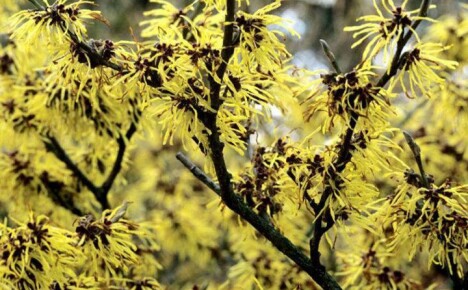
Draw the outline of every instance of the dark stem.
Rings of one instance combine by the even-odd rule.
[[[61,193],[61,186],[58,186],[52,182],[44,178],[40,178],[42,183],[46,189],[51,199],[56,203],[62,207],[68,210],[74,214],[78,216],[83,216],[84,214],[80,209],[76,207],[71,198],[70,199],[66,199]]]
[[[57,140],[52,136],[48,136],[43,141],[47,150],[51,152],[60,160],[64,163],[67,167],[78,179],[84,185],[94,194],[98,193],[99,191],[98,187],[85,175],[71,159],[65,151]]]
[[[86,43],[82,41],[80,41],[75,33],[69,30],[67,30],[67,32],[73,42],[86,52],[86,54],[94,64],[105,66],[122,73],[126,73],[123,67],[108,60],[103,58],[96,50]]]
[[[337,160],[327,170],[328,176],[325,184],[329,184],[325,189],[318,204],[316,213],[323,213],[317,217],[314,230],[314,234],[310,242],[310,251],[311,259],[316,263],[320,264],[320,256],[319,247],[322,236],[333,226],[335,222],[331,217],[331,212],[330,208],[324,209],[327,204],[328,200],[333,195],[333,189],[330,185],[330,181],[337,185],[342,182],[340,174],[346,167],[352,156],[351,151],[351,143],[353,134],[360,116],[356,111],[351,111],[350,116],[350,123],[346,130],[345,135],[339,153]],[[397,48],[389,69],[384,73],[375,86],[380,88],[384,87],[393,76],[398,72],[401,55],[404,47],[413,34],[410,29],[407,33],[402,32],[397,42]],[[425,17],[430,4],[430,0],[423,0],[420,6],[419,16]],[[336,63],[334,57],[326,43],[321,41],[324,51],[331,62]],[[412,29],[415,30],[421,21],[421,20],[413,22]],[[333,65],[335,69],[339,69],[338,65]],[[325,225],[322,224],[324,221]]]
[[[388,82],[398,71],[400,60],[401,53],[404,47],[411,37],[413,32],[409,29],[406,33],[402,32],[397,43],[397,48],[394,56],[392,60],[390,68],[381,78],[378,82],[376,86],[379,87],[384,87]],[[430,4],[431,0],[422,0],[420,7],[420,10],[418,16],[422,17],[426,17]],[[418,20],[413,23],[411,27],[414,32],[421,22],[421,20]]]
[[[270,221],[256,214],[238,195],[234,193],[231,182],[231,176],[227,169],[223,153],[224,144],[220,141],[220,135],[217,125],[217,114],[223,102],[220,97],[220,93],[221,83],[216,82],[212,77],[209,78],[210,86],[211,107],[215,110],[215,113],[208,112],[200,115],[200,120],[210,132],[208,135],[208,143],[219,186],[212,185],[212,182],[206,182],[210,179],[186,159],[184,163],[197,177],[200,176],[202,181],[220,195],[225,205],[254,227],[255,229],[267,239],[280,251],[292,260],[315,280],[320,285],[325,289],[341,289],[336,280],[323,269],[319,267],[315,264],[273,226]],[[233,39],[233,26],[235,10],[235,0],[227,0],[226,9],[225,28],[223,41],[222,62],[216,72],[218,78],[222,81],[224,75],[229,61],[234,52]],[[178,158],[184,160],[179,154]]]
[[[127,146],[127,143],[132,137],[136,131],[137,128],[135,123],[133,121],[129,128],[124,136],[120,135],[117,140],[118,146],[118,152],[113,166],[109,175],[102,185],[101,187],[102,195],[107,196],[110,189],[115,179],[120,171],[121,171],[122,163]]]
[[[227,68],[228,63],[234,52],[233,40],[234,28],[235,2],[235,0],[227,0],[226,7],[226,12],[224,32],[223,41],[223,46],[221,54],[222,61],[216,72],[217,77],[222,81],[225,72]],[[210,84],[210,89],[211,104],[212,108],[217,112],[222,104],[222,101],[220,97],[220,93],[221,83],[217,83],[212,77],[209,78]]]
[[[321,267],[319,267],[311,260],[287,238],[280,233],[269,221],[261,217],[257,214],[247,205],[242,201],[240,197],[233,192],[230,186],[224,188],[228,188],[228,192],[223,192],[223,188],[222,184],[219,186],[214,182],[200,169],[182,154],[178,153],[177,157],[196,177],[216,193],[221,196],[226,206],[242,217],[246,221],[250,224],[279,250],[293,261],[307,273],[324,289],[342,289],[334,278],[330,275]],[[224,167],[223,174],[229,174]],[[219,162],[214,161],[215,164]]]
[[[332,228],[335,222],[331,216],[331,211],[329,207],[325,210],[323,210],[327,204],[328,200],[333,194],[333,187],[329,184],[333,182],[338,187],[342,181],[339,174],[343,171],[353,155],[351,153],[352,137],[360,114],[352,110],[350,118],[350,123],[347,129],[341,145],[337,160],[327,170],[327,177],[324,182],[328,185],[323,192],[315,211],[317,215],[314,230],[314,234],[309,243],[310,247],[310,255],[312,260],[319,265],[321,265],[320,260],[320,253],[319,249],[321,238],[328,230]],[[321,222],[326,222],[324,227]]]
[[[197,166],[187,157],[181,152],[176,153],[176,158],[199,180],[207,186],[214,192],[220,196],[221,196],[221,190],[218,184],[217,184],[213,181]]]
[[[92,192],[98,202],[100,203],[103,210],[111,208],[108,199],[108,194],[117,176],[121,171],[123,159],[127,148],[127,143],[137,130],[137,123],[140,117],[137,117],[135,121],[131,123],[131,124],[125,135],[120,135],[117,140],[118,146],[118,152],[112,168],[108,176],[100,187],[96,186],[85,174],[71,159],[57,140],[52,136],[46,136],[44,142],[47,150],[51,152],[60,160],[65,163],[67,167],[78,179],[82,184]]]

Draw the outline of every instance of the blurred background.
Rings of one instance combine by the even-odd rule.
[[[291,21],[291,25],[301,38],[290,36],[286,39],[288,49],[293,55],[293,63],[301,68],[313,69],[324,68],[329,65],[322,54],[319,39],[323,39],[327,41],[335,54],[343,70],[348,70],[358,63],[363,45],[351,50],[350,46],[353,42],[352,33],[343,33],[343,27],[353,25],[358,17],[374,13],[373,0],[287,0],[282,2],[282,7],[275,13]],[[100,23],[90,26],[90,35],[95,38],[109,38],[113,40],[132,39],[130,28],[138,38],[142,28],[138,23],[145,19],[143,12],[155,8],[161,4],[152,3],[148,0],[95,0],[100,9],[111,24],[108,28]],[[430,11],[430,16],[435,18],[448,13],[452,14],[456,11],[461,11],[459,5],[465,0],[436,0],[431,2],[438,7]],[[258,8],[273,2],[269,0],[250,0],[251,7],[242,7],[242,9],[254,11]],[[193,1],[187,0],[175,0],[169,2],[181,9]],[[416,0],[409,0],[407,8],[416,9],[422,1]],[[396,0],[395,4],[402,1]]]

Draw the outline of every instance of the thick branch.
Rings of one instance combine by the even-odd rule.
[[[49,180],[47,174],[43,174],[40,178],[41,181],[48,193],[52,200],[62,207],[70,211],[74,214],[78,216],[83,216],[84,214],[80,209],[76,207],[71,198],[67,198],[63,196],[62,197],[61,191],[63,184],[62,184],[58,182],[54,182]]]
[[[280,251],[292,260],[307,273],[324,289],[341,289],[337,282],[321,267],[319,267],[298,249],[289,239],[284,236],[267,220],[259,216],[249,207],[228,187],[228,192],[222,192],[224,186],[219,186],[214,182],[200,169],[181,153],[177,153],[177,158],[201,181],[216,193],[221,196],[227,196],[227,198],[223,198],[224,204],[239,215],[267,239]],[[223,174],[228,174],[226,169]]]

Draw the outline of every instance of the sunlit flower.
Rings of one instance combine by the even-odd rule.
[[[16,228],[10,228],[3,224],[0,225],[0,252],[2,259],[0,263],[0,267],[5,266],[5,271],[0,272],[1,282],[6,281],[15,288],[20,289],[46,289],[55,281],[61,283],[66,282],[68,277],[73,275],[72,267],[76,260],[82,258],[80,253],[73,245],[73,238],[69,236],[67,231],[49,225],[49,221],[47,217],[43,216],[35,216],[31,213],[28,223],[19,223]]]
[[[278,37],[285,38],[284,33],[279,28],[287,31],[293,35],[298,36],[296,32],[285,24],[285,20],[278,16],[270,14],[272,11],[280,7],[281,1],[274,1],[274,2],[262,8],[251,14],[241,11],[237,15],[235,24],[239,31],[239,47],[234,54],[239,56],[249,67],[261,66],[268,70],[278,67],[281,68],[286,61],[291,57],[287,51],[283,42]],[[279,27],[273,30],[269,28],[275,25]]]
[[[118,268],[128,271],[129,267],[138,263],[137,245],[133,242],[133,236],[146,236],[136,223],[123,219],[126,209],[125,204],[111,211],[109,210],[104,211],[102,217],[97,221],[92,215],[88,215],[81,217],[75,230],[78,238],[76,246],[81,248],[85,255],[95,257],[90,268],[91,273],[98,273],[102,267],[106,271],[114,276]]]
[[[363,43],[365,40],[370,39],[363,54],[363,61],[373,57],[382,49],[384,53],[384,59],[388,61],[396,47],[397,42],[401,35],[409,30],[419,39],[416,33],[411,27],[414,21],[421,20],[431,20],[430,18],[417,16],[419,9],[411,11],[406,11],[405,8],[409,0],[405,0],[400,6],[396,6],[392,0],[386,0],[380,1],[384,9],[382,11],[377,2],[377,0],[373,0],[377,15],[364,16],[357,19],[359,21],[364,21],[367,23],[356,26],[347,27],[343,30],[355,32],[352,37],[360,39],[353,44],[353,48]]]
[[[407,245],[411,239],[410,246],[405,249],[410,260],[422,249],[429,254],[429,262],[447,267],[451,273],[463,277],[466,270],[464,266],[468,259],[467,247],[468,241],[468,213],[464,205],[468,198],[468,187],[464,185],[454,185],[448,180],[439,186],[435,185],[432,178],[428,175],[429,188],[424,188],[424,183],[420,176],[412,170],[407,170],[402,177],[398,177],[400,184],[395,194],[389,197],[390,206],[381,208],[387,208],[388,223],[392,228],[392,250],[401,251],[401,245]]]
[[[404,93],[411,98],[418,96],[421,94],[431,97],[431,89],[435,86],[443,86],[445,82],[443,76],[441,76],[444,71],[453,69],[457,66],[457,62],[443,59],[437,56],[440,52],[448,49],[439,44],[431,43],[418,43],[412,50],[404,54],[400,63],[401,70],[398,76],[392,80],[389,89],[391,92],[396,84],[400,84]],[[407,86],[405,76],[408,76],[409,88]]]
[[[343,269],[336,274],[343,277],[343,287],[353,289],[418,289],[422,287],[422,283],[414,280],[407,273],[396,267],[403,266],[398,264],[399,259],[387,251],[380,241],[374,243],[372,238],[368,237],[369,250],[365,251],[364,249],[359,249],[355,246],[349,245],[355,251],[351,252],[338,252],[338,258],[341,262],[339,267]],[[367,236],[365,233],[359,233],[360,235]]]
[[[361,116],[368,117],[372,114],[379,119],[385,119],[385,117],[391,110],[389,104],[389,93],[382,88],[375,87],[371,82],[372,78],[376,75],[368,68],[362,67],[344,74],[329,73],[331,74],[321,74],[321,80],[324,86],[316,84],[312,90],[312,94],[304,100],[305,110],[304,116],[307,121],[318,112],[327,112],[328,117],[322,125],[323,131],[330,130],[334,125],[335,119],[339,118],[343,120],[345,124],[349,124],[350,113],[355,112]]]
[[[81,0],[67,5],[68,0],[60,0],[50,4],[47,0],[43,2],[46,6],[32,10],[23,10],[14,15],[11,19],[11,26],[13,29],[12,39],[20,39],[24,38],[25,42],[29,44],[39,39],[41,34],[47,35],[51,42],[63,43],[66,39],[70,39],[69,33],[74,33],[80,41],[86,36],[87,30],[84,23],[88,20],[94,19],[106,21],[99,11],[79,8],[85,4],[91,4],[94,2]]]

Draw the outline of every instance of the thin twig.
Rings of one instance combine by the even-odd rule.
[[[413,33],[420,24],[422,20],[419,19],[414,22],[411,27],[412,29],[406,32],[402,32],[398,41],[397,42],[397,48],[394,56],[391,63],[390,69],[386,71],[377,83],[376,87],[384,87],[393,76],[398,72],[400,60],[400,57],[404,47],[411,37]],[[422,0],[419,11],[419,17],[427,17],[427,12],[430,6],[430,0]]]
[[[176,153],[176,157],[194,176],[203,183],[210,188],[210,189],[221,197],[221,190],[218,184],[217,184],[197,166],[187,157],[181,152]]]
[[[403,134],[407,143],[409,146],[414,156],[420,172],[424,187],[428,189],[430,188],[430,184],[429,183],[423,167],[421,155],[421,151],[419,145],[417,144],[409,133],[403,130]]]
[[[337,73],[341,73],[342,72],[336,60],[335,56],[331,50],[328,44],[325,40],[321,39],[318,41],[320,41],[322,48],[322,49],[330,62]]]
[[[331,181],[336,185],[342,182],[341,178],[339,174],[345,169],[347,164],[351,159],[352,155],[351,153],[352,137],[360,114],[352,110],[350,123],[347,129],[341,145],[337,160],[327,169],[327,174],[326,183],[329,184],[325,189],[316,208],[316,214],[317,214],[313,236],[309,242],[311,259],[316,263],[320,265],[320,253],[319,248],[322,236],[330,229],[332,228],[335,222],[331,217],[331,209],[323,210],[327,204],[329,199],[333,194],[333,188],[330,184]],[[324,227],[322,224],[322,218],[326,224]]]

